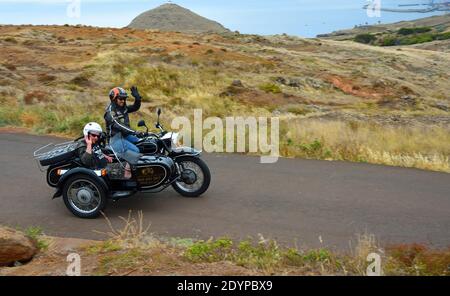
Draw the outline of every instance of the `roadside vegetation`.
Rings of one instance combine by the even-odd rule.
[[[193,117],[193,109],[202,108],[204,117],[249,116],[279,116],[281,125],[281,156],[333,160],[343,160],[400,166],[450,172],[450,108],[448,68],[450,61],[443,53],[424,54],[374,50],[340,42],[311,40],[291,36],[219,35],[194,36],[175,33],[165,33],[120,29],[105,29],[77,26],[5,27],[0,28],[2,34],[0,55],[0,127],[24,127],[35,133],[61,135],[73,137],[80,135],[83,124],[92,121],[103,123],[103,112],[109,101],[107,94],[112,87],[119,85],[128,88],[133,85],[138,86],[144,98],[141,111],[131,117],[133,123],[143,117],[151,127],[155,119],[155,107],[163,107],[163,124],[169,129],[171,120],[177,116]],[[417,28],[413,30],[400,30],[394,34],[400,38],[410,38],[424,34],[447,34]],[[31,58],[20,58],[22,50]]]
[[[82,257],[82,275],[89,275],[341,275],[345,276],[366,275],[369,264],[367,258],[369,254],[375,253],[381,256],[381,275],[436,276],[450,276],[450,249],[435,249],[423,244],[401,244],[382,247],[378,245],[374,236],[367,234],[356,236],[356,246],[346,252],[340,252],[324,247],[314,249],[283,246],[272,240],[266,239],[260,235],[257,239],[251,238],[239,241],[226,237],[198,240],[174,238],[158,238],[148,232],[149,228],[143,226],[143,218],[141,212],[135,218],[131,214],[123,219],[124,225],[122,229],[115,229],[110,223],[110,230],[105,234],[109,237],[106,241],[86,243],[74,250]],[[54,251],[51,246],[45,249],[32,262],[14,269],[0,270],[0,274],[5,271],[15,272],[19,274],[45,274],[65,270],[66,259],[59,253]]]
[[[301,121],[288,121],[284,130],[285,134],[283,138],[285,141],[282,146],[282,154],[290,157],[299,156],[314,159],[343,160],[358,162],[378,163],[396,166],[409,167],[440,171],[450,172],[450,164],[449,160],[450,148],[448,144],[450,140],[450,132],[440,127],[414,127],[402,126],[392,127],[360,122],[343,122]]]
[[[41,227],[37,226],[30,226],[24,230],[25,235],[31,239],[34,240],[39,251],[44,251],[48,249],[49,245],[49,241],[45,236]]]

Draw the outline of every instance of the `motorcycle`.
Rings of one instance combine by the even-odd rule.
[[[208,166],[201,158],[201,151],[188,147],[182,147],[178,145],[179,134],[165,130],[159,121],[162,109],[158,109],[158,119],[156,125],[159,133],[149,133],[148,128],[144,120],[139,121],[138,127],[145,127],[146,131],[136,145],[140,150],[140,154],[128,151],[124,153],[119,153],[106,143],[106,136],[102,135],[102,150],[115,160],[104,169],[95,170],[84,167],[79,157],[78,152],[82,137],[70,142],[54,145],[52,143],[40,148],[34,152],[34,156],[37,161],[41,171],[46,171],[46,179],[49,186],[56,188],[56,192],[53,196],[54,199],[62,196],[65,206],[76,216],[82,218],[96,218],[105,210],[108,200],[116,201],[123,198],[127,198],[137,193],[157,193],[171,187],[182,196],[193,198],[201,196],[208,190],[211,179],[211,175]],[[127,162],[131,168],[131,178],[124,178],[123,173]]]

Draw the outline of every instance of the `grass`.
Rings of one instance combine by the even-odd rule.
[[[108,103],[107,93],[110,88],[119,85],[127,88],[137,84],[144,99],[143,106],[139,112],[131,116],[132,123],[143,117],[149,124],[154,121],[154,110],[158,105],[164,108],[163,122],[168,128],[172,119],[178,116],[192,117],[193,109],[202,108],[204,117],[213,116],[281,116],[281,156],[353,161],[413,167],[448,172],[449,142],[448,129],[431,124],[423,129],[406,125],[398,128],[387,125],[378,125],[361,122],[353,125],[338,120],[319,122],[312,118],[328,109],[340,113],[340,104],[351,109],[360,104],[371,104],[370,112],[381,116],[392,111],[390,105],[382,109],[375,100],[366,100],[352,93],[365,93],[367,88],[379,77],[378,67],[364,68],[371,60],[376,61],[389,81],[401,74],[407,83],[415,81],[414,91],[419,103],[398,112],[411,117],[417,108],[425,108],[424,116],[432,118],[435,114],[430,106],[437,100],[446,101],[448,96],[444,89],[445,75],[437,70],[435,76],[443,78],[433,80],[439,86],[427,84],[429,77],[417,70],[420,66],[403,69],[411,61],[408,56],[396,57],[398,62],[391,64],[390,59],[380,59],[379,52],[342,47],[338,50],[324,42],[319,48],[309,41],[299,39],[299,44],[284,49],[278,40],[271,47],[269,39],[265,41],[269,56],[257,54],[262,51],[248,43],[240,43],[238,38],[228,45],[222,41],[217,45],[213,39],[207,47],[197,42],[187,42],[178,35],[173,38],[151,36],[155,44],[137,46],[132,50],[116,40],[117,47],[94,49],[95,45],[104,39],[111,39],[107,31],[104,36],[94,39],[88,34],[82,38],[86,46],[92,46],[85,62],[63,66],[59,55],[58,67],[69,70],[61,72],[45,70],[44,66],[39,66],[36,85],[31,79],[29,86],[0,79],[0,126],[26,127],[39,134],[55,134],[73,137],[80,135],[83,125],[91,121],[103,122],[104,109]],[[294,88],[274,83],[273,77],[308,79],[326,82],[324,70],[343,78],[342,86],[333,88],[316,86]],[[406,86],[396,82],[366,92],[379,92],[383,96],[384,87],[396,93]],[[422,34],[439,34],[444,39],[449,33],[430,31],[405,35],[393,34],[394,38],[414,38]],[[22,71],[32,65],[25,65],[18,61],[11,60],[7,63],[14,65],[14,75],[29,75]],[[179,45],[177,50],[185,56],[174,59],[167,54],[173,51],[174,44]],[[233,80],[242,80],[244,87],[229,88]],[[340,62],[349,53],[356,61],[348,60],[345,65]],[[185,43],[193,46],[187,53],[182,47]],[[346,80],[350,69],[358,72]],[[396,44],[396,39],[385,39],[385,43]],[[12,88],[3,96],[2,88]],[[279,54],[285,58],[272,62]],[[53,36],[65,36],[56,30]],[[126,31],[137,40],[142,38]],[[51,54],[55,56],[64,53],[57,51]],[[100,28],[91,33],[101,34]],[[429,58],[426,63],[427,70],[431,62]],[[35,53],[31,46],[29,55]],[[448,114],[443,111],[439,115],[444,116]],[[403,68],[399,73],[395,67]],[[351,91],[341,92],[348,87]],[[65,43],[61,47],[72,46]],[[226,46],[227,51],[220,50]],[[297,46],[304,43],[308,46]]]
[[[367,33],[365,34],[359,34],[355,36],[354,41],[359,43],[370,44],[376,40],[377,38],[373,34]]]
[[[35,241],[37,246],[39,250],[43,251],[47,250],[49,246],[49,241],[44,238],[43,237],[43,231],[41,227],[35,226],[30,226],[24,230],[25,235]]]
[[[443,127],[423,127],[425,128],[403,126],[399,127],[389,127],[376,124],[352,122],[348,123],[332,121],[328,122],[310,121],[291,121],[283,123],[280,137],[282,138],[281,151],[283,156],[341,160],[372,163],[406,167],[412,167],[446,172],[450,172],[450,162],[449,158],[450,152],[450,131]]]
[[[3,39],[4,41],[9,43],[16,44],[19,42],[13,37],[7,37]]]
[[[450,248],[435,250],[431,249],[427,246],[422,244],[399,244],[401,245],[388,246],[386,249],[391,259],[386,266],[386,275],[405,275],[428,276],[450,276]]]
[[[133,249],[127,250],[112,255],[108,255],[100,258],[99,263],[99,267],[96,272],[100,275],[109,274],[122,270],[132,270],[137,269],[147,261],[148,255],[142,251],[138,249]]]
[[[450,145],[450,131],[444,127],[411,127],[407,126],[395,127],[368,123],[331,121],[327,122],[311,120],[282,120],[280,128],[280,152],[282,156],[315,159],[338,160],[417,168],[436,171],[450,172]],[[45,134],[59,134],[77,136],[81,133],[81,127],[92,121],[103,122],[102,112],[98,111],[88,115],[87,110],[99,110],[95,107],[81,106],[74,108],[78,113],[67,115],[71,108],[64,107],[46,108],[36,105],[26,106],[16,109],[12,109],[3,104],[0,108],[0,126],[21,126],[32,128],[35,132]],[[232,113],[237,104],[225,98],[220,100],[200,94],[196,95],[192,94],[185,100],[179,98],[171,100],[163,120],[169,122],[178,110],[187,112],[188,117],[193,107],[198,101],[202,100],[204,116],[221,116],[225,109]]]
[[[408,35],[422,33],[430,32],[433,29],[430,27],[416,27],[412,28],[401,28],[398,30],[398,34],[403,35]]]
[[[264,83],[266,84],[261,84],[259,87],[259,89],[268,93],[272,93],[277,94],[282,92],[281,88],[276,84],[272,83]]]
[[[368,254],[377,253],[381,259],[381,275],[407,276],[450,276],[450,248],[436,249],[423,244],[402,244],[382,246],[378,245],[374,235],[366,234],[358,235],[355,247],[348,252],[338,252],[328,248],[306,248],[290,247],[278,244],[275,240],[266,239],[261,235],[256,239],[235,240],[229,237],[213,238],[206,240],[199,240],[176,238],[157,238],[148,232],[149,227],[144,226],[142,211],[135,216],[130,212],[126,218],[122,218],[123,224],[120,228],[113,227],[106,215],[105,218],[110,230],[104,234],[109,238],[105,241],[92,243],[82,246],[77,251],[86,263],[86,268],[82,274],[107,275],[172,275],[176,274],[195,275],[314,275],[366,275],[369,264]],[[39,260],[40,265],[49,260],[49,268],[55,264],[55,255],[46,245],[40,247],[43,251]],[[25,231],[29,237],[40,240],[43,230],[38,227],[30,227]]]
[[[320,268],[326,266],[327,269],[326,273],[339,273],[343,271],[337,261],[336,255],[327,249],[323,249],[300,250],[296,248],[287,248],[279,246],[275,240],[267,240],[262,237],[257,241],[250,239],[236,242],[228,238],[211,239],[207,241],[199,241],[184,251],[184,257],[193,263],[206,262],[210,263],[212,262],[229,261],[239,266],[251,269],[255,269],[267,274],[276,274],[283,270],[295,269],[297,268],[302,271],[315,269],[321,273],[326,270]]]
[[[387,46],[408,45],[419,44],[429,42],[436,40],[445,40],[450,39],[450,32],[444,32],[444,33],[434,30],[429,27],[416,27],[414,28],[401,28],[395,33],[374,35],[369,33],[359,34],[355,36],[353,40],[356,42],[367,44],[382,46]]]
[[[276,241],[264,239],[261,235],[257,241],[251,238],[239,241],[226,237],[215,239],[193,241],[192,239],[157,239],[152,236],[150,240],[142,231],[130,231],[134,226],[139,225],[143,214],[139,214],[138,219],[132,218],[124,219],[124,228],[120,230],[107,241],[91,246],[86,249],[89,255],[98,257],[98,264],[95,270],[97,274],[129,274],[135,272],[144,275],[159,270],[170,270],[183,268],[187,274],[198,274],[199,266],[203,269],[207,269],[209,265],[214,266],[215,273],[221,274],[221,268],[226,265],[243,268],[245,273],[269,275],[284,274],[319,275],[365,275],[369,264],[367,259],[369,254],[376,253],[380,255],[382,262],[382,275],[450,275],[450,249],[430,249],[427,245],[415,244],[390,245],[385,248],[378,246],[373,235],[365,234],[357,236],[357,246],[349,253],[336,252],[326,248],[308,249],[281,246]],[[134,244],[124,244],[124,233],[127,241],[133,240]]]

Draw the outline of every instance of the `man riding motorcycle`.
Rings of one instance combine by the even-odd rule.
[[[124,88],[118,87],[113,88],[110,92],[109,95],[111,102],[107,108],[104,116],[106,123],[107,132],[110,139],[109,143],[116,153],[124,153],[128,150],[139,153],[139,149],[135,144],[143,134],[130,128],[129,114],[138,111],[141,105],[141,97],[136,86],[132,86],[131,89],[131,93],[135,100],[133,106],[127,106],[126,102],[128,95]]]

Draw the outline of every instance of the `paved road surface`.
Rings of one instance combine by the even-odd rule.
[[[143,211],[146,222],[151,222],[151,231],[159,235],[168,236],[203,238],[226,235],[236,238],[257,237],[260,232],[264,237],[277,239],[281,243],[312,247],[324,246],[347,250],[358,233],[374,233],[381,243],[424,242],[439,246],[448,246],[450,242],[450,174],[430,172],[418,170],[362,164],[306,160],[282,159],[276,164],[264,165],[259,163],[259,158],[226,154],[212,154],[204,156],[212,171],[212,184],[208,192],[200,199],[185,199],[171,189],[155,195],[141,195],[108,204],[107,214],[115,226],[121,226],[120,216],[126,216],[129,210]],[[0,224],[25,227],[32,225],[41,226],[48,235],[97,239],[106,237],[92,230],[105,231],[107,227],[104,219],[84,220],[74,217],[65,207],[61,199],[51,200],[54,190],[45,183],[45,173],[40,172],[32,157],[32,151],[49,142],[63,142],[59,139],[21,134],[0,133]]]

